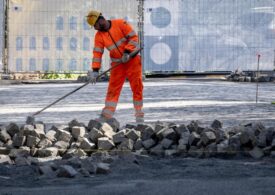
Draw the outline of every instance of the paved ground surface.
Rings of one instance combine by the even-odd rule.
[[[267,126],[275,121],[275,105],[270,105],[271,101],[275,101],[275,83],[264,83],[259,85],[259,103],[255,105],[256,87],[255,83],[236,83],[221,81],[211,81],[201,80],[197,81],[179,80],[155,80],[144,82],[144,109],[147,122],[164,121],[182,122],[187,123],[193,120],[200,120],[205,123],[209,123],[216,119],[222,120],[225,126],[237,124],[243,121],[254,120],[263,120]],[[51,103],[60,97],[81,85],[82,84],[37,84],[33,85],[10,85],[0,86],[0,123],[6,123],[12,121],[21,123],[25,122],[27,116],[32,114]],[[37,120],[41,120],[47,123],[66,123],[75,118],[82,122],[86,123],[91,119],[98,117],[103,106],[107,87],[107,83],[98,83],[95,85],[89,85],[72,95],[68,97],[36,117]],[[115,117],[120,121],[122,125],[134,121],[132,99],[131,91],[128,83],[125,83]]]
[[[108,175],[97,176],[89,178],[61,179],[42,179],[33,175],[32,167],[21,167],[11,168],[0,166],[0,194],[115,194],[251,194],[275,194],[275,159],[264,159],[256,162],[250,159],[196,159],[179,157],[174,159],[156,159],[148,158],[140,159],[140,165],[123,161],[113,164],[112,173]],[[255,93],[256,85],[251,83],[237,83],[210,81],[163,80],[156,81],[146,81],[144,91],[144,103],[147,122],[164,121],[170,121],[187,124],[192,120],[199,120],[208,125],[215,119],[221,120],[225,126],[235,125],[245,121],[262,121],[267,126],[275,126],[275,106],[269,103],[275,100],[275,87],[274,83],[259,84],[259,103],[255,106]],[[38,84],[36,85],[12,85],[0,86],[0,123],[7,123],[13,121],[24,124],[27,115],[32,114],[56,99],[79,86],[81,84]],[[99,83],[94,86],[90,85],[76,93],[35,118],[48,123],[66,123],[75,118],[86,123],[91,119],[97,117],[103,105],[107,83]],[[116,117],[122,125],[134,121],[132,105],[131,92],[128,84],[124,85]]]

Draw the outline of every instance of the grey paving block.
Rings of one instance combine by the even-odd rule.
[[[112,149],[115,145],[113,142],[113,141],[106,137],[103,137],[98,139],[98,143],[97,146],[98,144],[98,149],[104,150],[108,150],[107,151]]]

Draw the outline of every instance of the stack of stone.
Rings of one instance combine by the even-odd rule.
[[[124,127],[120,128],[119,122],[114,119],[102,123],[92,119],[87,125],[74,120],[65,125],[55,125],[46,130],[44,122],[36,122],[30,121],[26,124],[20,126],[14,122],[6,126],[0,126],[0,163],[4,163],[22,165],[39,164],[41,167],[41,173],[45,173],[50,170],[54,170],[57,175],[70,177],[80,172],[87,175],[93,173],[108,173],[110,164],[112,157],[122,154],[132,152],[139,155],[152,155],[161,157],[180,156],[186,157],[187,156],[203,158],[204,157],[229,157],[243,155],[259,159],[265,156],[275,156],[275,127],[266,128],[260,123],[253,123],[241,124],[237,126],[224,129],[221,122],[215,119],[209,128],[202,125],[197,121],[192,121],[187,125],[161,122],[157,122],[153,124],[128,124]],[[63,159],[66,163],[61,164],[58,168],[41,165],[42,161]],[[100,156],[100,160],[95,160],[95,156]],[[86,167],[94,167],[88,169],[88,172]],[[73,162],[78,160],[82,162]]]
[[[257,74],[256,72],[250,73],[238,72],[234,71],[236,72],[230,74],[230,75],[225,76],[226,80],[236,82],[273,82],[275,78],[274,76],[270,74],[262,75],[257,76]]]

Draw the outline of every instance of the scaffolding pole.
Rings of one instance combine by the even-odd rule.
[[[144,0],[138,0],[138,32],[140,48],[144,48]],[[140,52],[141,57],[142,69],[144,74],[144,49]]]
[[[5,37],[4,39],[5,35],[5,15],[6,14],[4,14],[1,23],[2,21],[3,26],[0,27],[3,29],[1,29],[3,33],[3,37],[0,38],[3,40],[1,47],[3,48],[1,48],[2,50],[1,49],[2,54],[1,52],[2,60],[1,58],[2,64],[3,65],[4,65],[4,61],[5,51],[5,45],[4,47],[5,43]],[[1,6],[3,9],[4,13],[5,13],[5,1],[3,1],[5,0],[1,1]],[[4,66],[2,67],[2,71],[1,69],[0,72],[4,72]]]
[[[9,4],[9,0],[5,0],[4,3],[4,19],[3,23],[4,29],[4,39],[3,56],[3,70],[4,76],[3,74],[4,79],[5,79],[9,78],[9,74],[8,59],[8,42],[9,38],[8,36],[9,32],[8,25],[8,18]]]

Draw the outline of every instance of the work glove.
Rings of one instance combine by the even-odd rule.
[[[99,72],[97,71],[89,70],[87,74],[88,79],[92,84],[96,84],[96,79],[99,75]]]
[[[126,53],[124,52],[122,57],[121,60],[122,63],[126,63],[130,60],[130,56],[129,53]]]

